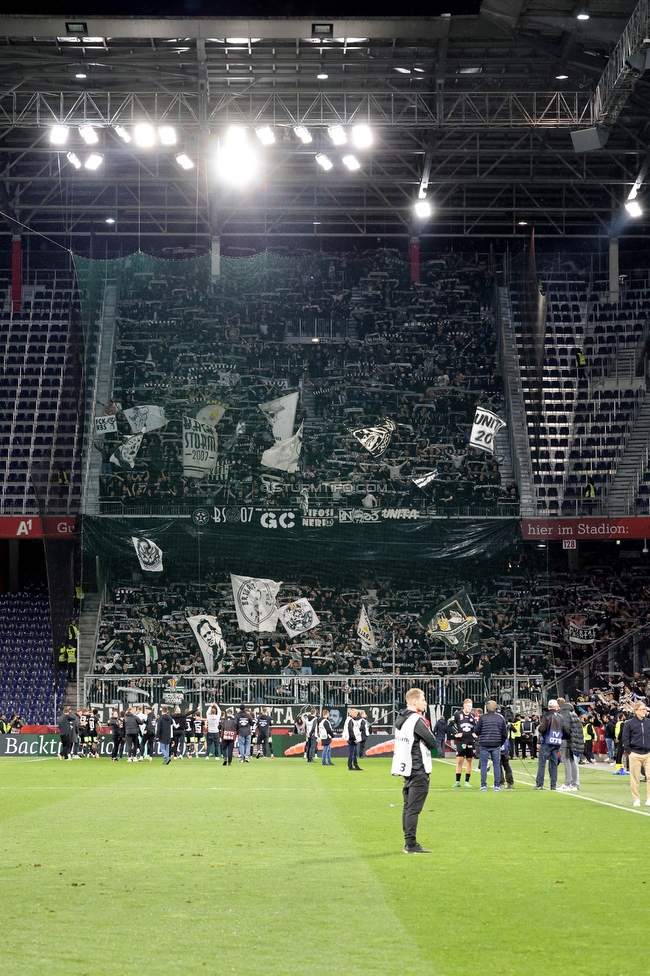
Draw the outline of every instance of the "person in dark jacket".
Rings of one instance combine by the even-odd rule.
[[[604,739],[608,752],[608,760],[611,765],[615,760],[615,737],[616,723],[614,715],[610,715],[604,727]]]
[[[449,723],[443,714],[436,722],[433,731],[434,736],[436,740],[436,747],[439,759],[445,759],[445,753],[446,741],[449,731]]]
[[[417,830],[419,815],[428,796],[431,765],[430,751],[435,745],[435,738],[423,716],[426,711],[427,705],[423,691],[418,688],[410,688],[406,694],[406,708],[398,714],[395,725],[395,742],[391,775],[404,775],[402,824],[405,842],[404,853],[413,854],[429,854],[430,850],[422,847],[417,841]]]
[[[564,766],[565,778],[563,787],[559,787],[563,791],[569,791],[574,785],[577,786],[578,772],[574,762],[574,753],[571,732],[571,716],[573,709],[571,703],[562,698],[558,698],[559,709],[557,713],[558,717],[561,718],[563,727],[562,736],[562,740],[560,748],[560,760]]]
[[[160,750],[164,758],[163,765],[171,763],[170,748],[172,738],[173,722],[167,706],[163,705],[161,708],[160,714],[156,723],[155,735],[158,740],[160,746]]]
[[[567,759],[564,758],[565,743],[563,739],[561,756],[565,767],[565,782],[559,789],[564,792],[575,792],[579,790],[579,768],[580,760],[584,750],[584,741],[582,724],[572,705],[570,705],[570,712],[568,713],[570,730],[570,738],[567,749]]]
[[[143,758],[147,758],[151,762],[154,752],[156,731],[157,725],[156,717],[151,707],[148,704],[145,708],[145,722],[141,747],[141,751]]]
[[[123,737],[124,739],[123,724],[117,710],[113,710],[109,722],[109,727],[112,737],[112,761],[118,761],[123,747]]]
[[[130,706],[125,712],[124,725],[126,741],[126,745],[128,752],[127,762],[135,762],[139,761],[137,755],[139,744],[140,734],[139,736],[140,725],[145,725],[145,720],[140,718]]]
[[[548,701],[548,711],[543,714],[538,727],[539,741],[540,742],[537,774],[535,789],[540,790],[544,789],[544,783],[546,764],[548,763],[551,790],[556,790],[559,755],[559,750],[563,739],[564,725],[562,718],[558,715],[559,705],[557,700],[553,699]]]
[[[633,717],[626,722],[623,728],[622,738],[624,748],[629,758],[630,786],[633,799],[633,806],[639,807],[641,803],[639,793],[639,779],[641,771],[645,772],[647,792],[646,806],[650,806],[650,721],[646,704],[640,700],[635,703]]]
[[[232,764],[234,744],[237,733],[237,723],[234,717],[232,709],[228,709],[221,721],[220,729],[221,739],[221,753],[223,757],[223,766]]]
[[[71,706],[65,706],[62,713],[57,719],[57,723],[59,727],[60,741],[60,750],[57,757],[62,760],[71,760],[70,752],[72,747],[73,739],[73,719],[71,715]]]
[[[249,762],[251,749],[251,742],[253,723],[253,719],[249,711],[242,706],[235,716],[239,757],[239,762]]]
[[[473,733],[479,744],[479,765],[481,780],[480,789],[484,792],[487,788],[487,767],[490,760],[493,766],[494,790],[499,792],[501,781],[501,748],[508,738],[508,729],[504,717],[497,712],[497,702],[490,699],[486,704],[486,713],[480,716],[474,728]]]

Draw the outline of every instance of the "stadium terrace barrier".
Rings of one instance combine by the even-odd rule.
[[[391,725],[393,720],[393,709],[402,707],[407,690],[413,686],[422,687],[429,704],[444,709],[456,708],[468,697],[479,707],[490,697],[502,704],[512,706],[516,701],[516,711],[538,712],[544,700],[544,683],[541,675],[518,676],[516,695],[513,675],[494,675],[486,680],[481,675],[441,676],[375,673],[370,675],[338,676],[317,676],[304,674],[269,678],[246,675],[199,676],[137,675],[108,677],[88,675],[85,679],[85,700],[89,707],[107,708],[114,704],[124,707],[140,704],[166,704],[183,708],[203,708],[210,702],[265,705],[287,712],[313,705],[319,709],[351,707],[380,708],[381,714],[374,715],[374,725]],[[291,724],[292,719],[276,724]]]

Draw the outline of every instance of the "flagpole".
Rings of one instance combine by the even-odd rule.
[[[513,709],[515,716],[517,713],[517,700],[518,696],[517,681],[517,643],[515,639],[513,643]]]

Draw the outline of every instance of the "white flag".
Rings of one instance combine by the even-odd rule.
[[[231,574],[231,581],[239,628],[244,631],[272,632],[276,630],[278,615],[276,599],[281,583],[268,579],[251,578],[238,576]]]
[[[183,454],[183,471],[184,477],[203,478],[214,470],[217,459],[217,436],[214,426],[184,415],[182,419]]]
[[[94,424],[96,437],[109,433],[117,433],[117,419],[114,415],[110,416],[103,415],[95,418]]]
[[[161,572],[163,569],[163,551],[152,541],[145,538],[140,539],[136,537],[132,537],[132,541],[142,570],[152,572]]]
[[[284,441],[292,436],[299,393],[295,392],[263,404],[259,404],[259,408],[271,424],[274,436],[277,442]]]
[[[426,487],[436,479],[438,475],[437,469],[425,473],[424,475],[412,478],[412,482],[418,487],[422,489]]]
[[[357,626],[357,634],[365,648],[375,647],[376,643],[374,635],[366,609],[365,605],[362,606]]]
[[[303,425],[301,424],[300,428],[293,437],[278,443],[264,452],[261,459],[261,464],[268,467],[286,471],[292,473],[296,471],[298,467],[298,461],[301,452],[303,432]]]
[[[198,408],[195,414],[195,419],[210,424],[215,427],[222,418],[228,408],[228,404],[221,401],[208,401]]]
[[[131,428],[134,433],[144,433],[165,426],[167,419],[164,413],[164,409],[155,405],[141,405],[125,410],[124,414]]]
[[[226,653],[226,644],[219,624],[215,616],[207,614],[186,617],[203,655],[207,673],[211,674],[218,673],[222,670],[224,657]]]
[[[319,625],[320,621],[316,613],[310,603],[306,598],[302,598],[292,603],[281,607],[278,609],[278,617],[285,628],[289,636],[293,637],[300,633],[310,630]]]
[[[140,433],[125,438],[123,442],[110,457],[111,462],[122,469],[133,468],[136,456],[142,441],[143,435]]]
[[[389,446],[392,435],[396,428],[395,424],[391,419],[386,419],[373,426],[369,427],[351,428],[347,428],[350,432],[369,453],[375,458],[381,457],[385,452]]]
[[[490,454],[495,454],[495,437],[499,430],[506,426],[505,422],[490,410],[477,406],[469,442],[470,446]]]

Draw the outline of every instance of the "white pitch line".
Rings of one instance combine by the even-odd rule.
[[[609,807],[623,811],[650,817],[650,811],[645,811],[638,808],[630,807],[602,800],[588,796],[579,792],[564,793],[564,791],[556,790],[556,792],[562,794]],[[439,759],[436,761],[443,762],[447,765],[454,765],[453,761]],[[528,785],[528,781],[515,778],[515,781],[522,784]]]

